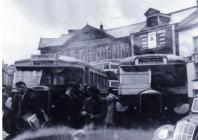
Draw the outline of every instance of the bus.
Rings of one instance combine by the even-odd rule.
[[[187,73],[186,64],[183,58],[175,55],[157,54],[147,54],[143,55],[139,55],[126,58],[121,61],[119,65],[119,94],[121,98],[121,103],[127,106],[136,114],[149,116],[172,115],[178,115],[183,114],[181,108],[188,103],[187,84]]]
[[[16,73],[14,75],[14,84],[19,81],[22,81],[26,83],[28,89],[33,89],[37,86],[39,90],[43,91],[42,87],[46,87],[48,88],[49,98],[47,102],[51,102],[48,104],[53,105],[60,97],[60,96],[64,94],[69,85],[71,85],[78,84],[81,89],[85,89],[86,91],[86,85],[91,86],[95,86],[99,88],[101,93],[107,93],[107,76],[105,72],[90,65],[78,59],[71,57],[65,56],[61,56],[50,54],[42,54],[38,55],[32,55],[30,59],[20,60],[15,62]],[[86,96],[86,94],[82,97]],[[14,94],[14,89],[13,92]]]
[[[92,62],[91,64],[92,66],[102,70],[106,72],[108,80],[108,86],[110,89],[110,87],[114,89],[118,89],[118,73],[117,75],[118,71],[119,65],[120,60],[118,59],[108,59],[104,60],[96,62]]]
[[[16,72],[14,76],[14,84],[18,81],[24,81],[27,85],[29,88],[40,85],[41,86],[50,86],[48,87],[60,86],[62,87],[70,83],[77,83],[81,85],[86,85],[86,84],[98,87],[100,89],[106,89],[107,87],[107,76],[105,72],[90,65],[82,61],[72,57],[64,56],[60,56],[52,54],[43,54],[39,55],[32,55],[30,59],[28,59],[17,61],[15,63]]]

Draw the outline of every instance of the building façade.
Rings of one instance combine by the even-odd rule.
[[[113,59],[120,59],[135,55],[146,54],[158,53],[165,54],[172,54],[184,56],[186,57],[183,50],[187,49],[188,50],[193,49],[188,47],[181,47],[179,36],[181,34],[179,28],[184,21],[190,18],[190,20],[192,16],[197,10],[197,6],[192,7],[173,12],[168,14],[162,13],[158,10],[152,8],[148,9],[145,13],[146,21],[126,26],[119,27],[117,28],[104,30],[102,24],[99,29],[89,25],[88,24],[81,29],[75,30],[69,30],[67,34],[63,34],[58,38],[41,38],[38,49],[40,50],[41,54],[54,54],[70,56],[80,59],[86,62],[96,62],[104,60]],[[192,26],[194,29],[197,25],[196,24]]]

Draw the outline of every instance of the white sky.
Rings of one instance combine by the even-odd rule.
[[[14,61],[30,57],[31,54],[40,53],[37,49],[38,47],[40,37],[57,37],[63,33],[67,33],[67,29],[80,29],[88,23],[93,26],[99,28],[100,23],[103,23],[105,29],[110,28],[122,26],[131,24],[145,20],[144,13],[150,7],[158,9],[162,12],[167,13],[196,5],[196,0],[4,0],[2,3],[2,23],[1,28],[2,32],[2,36],[1,40],[2,44],[2,56],[5,63],[13,64]]]

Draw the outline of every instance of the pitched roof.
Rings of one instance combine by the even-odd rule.
[[[55,47],[63,45],[66,41],[70,39],[74,34],[63,34],[58,38],[40,38],[39,46],[39,50],[40,48],[49,47]]]
[[[100,32],[103,36],[113,39],[114,37],[108,34],[102,30],[96,28],[87,24],[87,25],[82,28],[82,29],[75,32],[73,36],[66,41],[65,42],[64,44],[67,45],[71,42],[77,38],[78,38],[84,33],[91,31],[95,31]]]
[[[190,27],[194,25],[198,26],[198,10],[195,11],[190,15],[186,18],[181,21],[176,29],[179,30],[184,29]]]
[[[145,16],[149,16],[157,13],[160,13],[160,11],[156,9],[152,8],[149,8],[144,14]]]
[[[169,14],[171,17],[170,25],[171,24],[173,24],[181,22],[182,20],[186,18],[195,11],[197,10],[197,6],[192,6],[194,7],[191,7],[177,11],[169,13]]]
[[[112,29],[105,30],[105,32],[117,38],[125,37],[128,36],[133,33],[139,32],[142,28],[146,26],[146,22],[139,22],[141,23],[131,24],[133,25],[124,26]]]
[[[73,32],[69,34],[63,34],[58,38],[40,38],[39,48],[37,49],[40,49],[48,47],[56,47],[61,46],[65,44],[66,45],[73,41],[73,40],[77,38],[83,33],[88,31],[89,30],[97,31],[101,33],[105,36],[111,38],[115,38],[109,34],[107,34],[107,33],[92,26],[88,25],[84,26],[81,30],[76,30]]]

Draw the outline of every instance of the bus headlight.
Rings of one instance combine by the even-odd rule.
[[[169,140],[173,137],[174,127],[173,125],[167,124],[168,125],[164,125],[158,128],[154,133],[154,135],[153,140]]]

